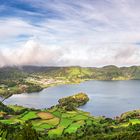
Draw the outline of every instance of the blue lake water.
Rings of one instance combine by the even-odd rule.
[[[100,116],[113,117],[118,116],[123,113],[129,111],[129,110],[140,109],[140,80],[132,80],[128,81],[87,81],[79,84],[67,85],[63,85],[52,87],[45,89],[40,92],[36,92],[28,94],[29,93],[24,93],[16,95],[14,95],[7,99],[4,103],[7,104],[13,104],[22,105],[27,107],[40,108],[38,109],[47,108],[53,105],[57,104],[58,99],[62,98],[63,97],[75,94],[79,92],[84,92],[89,96],[90,100],[87,104],[79,108],[83,109],[82,110],[90,112],[92,115],[96,116]]]

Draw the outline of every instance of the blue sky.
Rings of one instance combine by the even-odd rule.
[[[65,66],[75,65],[86,66],[100,66],[113,64],[119,66],[140,65],[140,13],[140,1],[138,0],[65,0],[0,0],[0,66],[11,65],[42,65]]]

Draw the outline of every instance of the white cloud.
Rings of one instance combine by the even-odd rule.
[[[113,64],[121,66],[126,65],[139,65],[140,59],[140,48],[137,47],[132,45],[130,46],[125,47],[119,46],[117,45],[112,48],[112,44],[108,45],[109,44],[104,44],[103,48],[102,45],[103,44],[99,44],[94,47],[86,47],[86,49],[81,49],[81,47],[79,47],[73,46],[69,48],[65,47],[65,48],[60,47],[56,49],[56,45],[51,47],[45,46],[34,40],[30,40],[22,46],[18,48],[12,49],[12,52],[9,48],[9,51],[8,49],[0,53],[0,66],[9,65],[36,65],[63,66],[75,65],[88,66],[99,66]]]
[[[36,41],[32,40],[30,40],[22,46],[21,47],[12,49],[13,50],[8,49],[0,53],[0,66],[11,65],[53,65],[51,64],[56,65],[57,61],[59,61],[59,58],[62,57],[63,53],[59,50],[55,49],[55,50],[47,48],[44,47],[39,45]]]
[[[47,14],[48,10],[46,13],[46,18],[35,23],[33,20],[16,17],[6,18],[0,19],[0,35],[1,41],[0,48],[1,46],[0,61],[0,65],[9,64],[19,64],[52,65],[70,65],[93,66],[97,66],[110,64],[123,65],[140,65],[140,46],[135,44],[140,41],[140,16],[139,14],[140,10],[139,1],[137,0],[131,1],[133,0],[111,0],[113,1],[106,0],[92,1],[88,0],[74,1],[56,1],[50,2],[42,1],[38,2],[33,0],[24,1],[30,3],[37,8],[43,10],[45,18],[45,10],[47,9],[56,13],[56,18],[48,18]],[[22,40],[19,44],[18,36],[23,34],[29,36],[26,45],[22,46],[26,41]],[[30,40],[30,36],[34,36],[38,38],[36,43]],[[7,50],[3,49],[3,45],[5,45]],[[37,13],[42,16],[43,13]],[[11,40],[10,44],[7,40]],[[33,12],[31,15],[34,16]],[[14,42],[18,41],[17,44]]]

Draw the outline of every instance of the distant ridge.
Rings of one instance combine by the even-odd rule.
[[[24,65],[26,66],[9,66],[0,68],[0,78],[6,78],[21,77],[25,77],[33,73],[44,74],[47,76],[56,77],[60,77],[73,78],[77,78],[101,80],[121,80],[140,79],[140,66],[121,67],[118,67],[114,65],[109,65],[101,67],[102,68],[96,67],[89,67],[71,66],[66,67],[52,66],[28,66]]]

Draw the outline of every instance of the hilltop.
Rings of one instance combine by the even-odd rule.
[[[61,67],[37,66],[22,66],[4,67],[0,68],[0,78],[11,78],[13,79],[21,77],[22,78],[29,76],[31,75],[29,74],[38,74],[49,75],[53,77],[58,77],[77,78],[92,78],[98,80],[114,80],[112,79],[123,77],[127,79],[140,79],[140,66],[121,67],[118,67],[114,65],[107,65],[109,66],[99,67],[101,68],[93,67],[83,67],[77,66]]]

